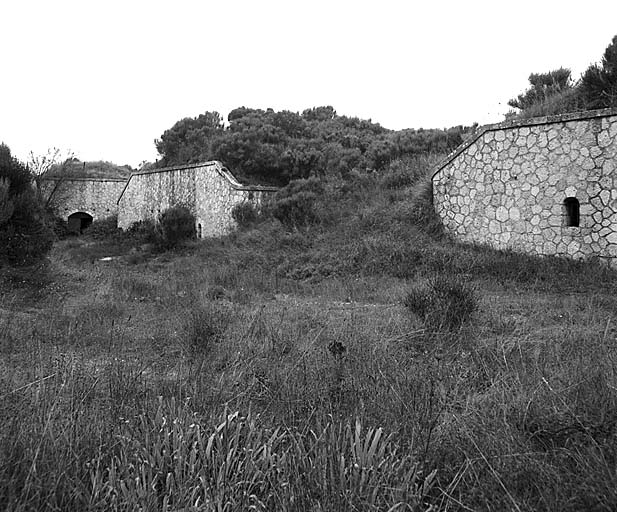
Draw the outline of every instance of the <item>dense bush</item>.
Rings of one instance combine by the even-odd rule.
[[[0,178],[8,179],[9,187],[9,196],[14,197],[20,194],[30,191],[33,177],[27,166],[12,156],[10,148],[4,144],[0,144]]]
[[[478,308],[478,301],[474,287],[458,276],[446,274],[438,274],[427,281],[426,285],[415,286],[410,289],[404,301],[406,307],[413,313],[420,317],[428,329],[436,331],[445,329],[452,330],[459,328],[470,319],[472,315]]]
[[[308,109],[301,113],[256,109],[241,107],[229,112],[229,126],[225,128],[219,113],[207,112],[195,118],[180,120],[155,143],[161,156],[160,166],[180,164],[211,159],[221,160],[242,178],[257,182],[284,186],[291,180],[317,176],[344,176],[354,170],[384,170],[390,162],[402,156],[448,151],[461,143],[469,128],[458,126],[447,130],[433,129],[409,129],[398,131],[389,130],[372,121],[338,115],[331,106]]]
[[[409,221],[427,233],[435,237],[438,237],[443,234],[443,226],[433,206],[433,198],[432,183],[430,177],[425,177],[417,182],[412,190],[410,203],[411,207],[409,213]]]
[[[146,244],[151,244],[160,250],[166,250],[176,248],[184,241],[194,238],[195,234],[195,217],[187,207],[183,206],[174,206],[161,213],[156,221],[152,219],[146,219],[135,222],[128,227],[125,236],[139,243]],[[101,229],[109,230],[112,228],[111,224]]]
[[[182,340],[183,349],[191,360],[207,357],[213,349],[214,345],[222,341],[224,336],[225,331],[231,322],[232,318],[230,309],[215,303],[208,303],[195,307],[188,313],[183,323]]]
[[[45,256],[53,245],[54,235],[47,223],[45,212],[32,187],[32,176],[27,167],[12,156],[8,147],[2,144],[0,148],[0,265],[6,264],[14,266],[23,266],[35,263]]]
[[[276,193],[272,206],[272,215],[288,227],[296,227],[305,226],[314,223],[318,220],[318,216],[316,204],[325,191],[323,183],[318,178],[311,178],[309,179],[295,180],[291,182],[285,187]]]
[[[105,218],[106,219],[95,220],[88,229],[88,235],[95,239],[107,239],[121,234],[121,231],[117,223],[117,215],[116,215]]]
[[[249,226],[257,220],[258,214],[257,209],[253,203],[244,201],[235,205],[234,206],[231,211],[232,217],[239,226],[243,228]]]
[[[186,206],[178,205],[169,208],[160,214],[158,220],[159,244],[164,248],[168,249],[176,247],[184,241],[195,237],[195,216]]]
[[[159,236],[157,231],[157,227],[155,221],[151,219],[145,219],[132,223],[126,231],[127,236],[141,243],[146,243],[157,244],[159,240]]]

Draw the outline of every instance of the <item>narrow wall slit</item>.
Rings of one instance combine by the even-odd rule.
[[[565,218],[565,225],[571,227],[578,227],[580,222],[580,204],[578,200],[574,197],[568,197],[564,200]]]

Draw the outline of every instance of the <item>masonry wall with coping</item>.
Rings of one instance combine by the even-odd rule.
[[[61,179],[46,179],[41,182],[41,191],[44,199],[57,215],[65,220],[72,214],[80,212],[87,213],[95,220],[99,220],[116,215],[118,211],[118,198],[126,184],[126,180],[122,179],[88,178],[65,178]]]
[[[219,161],[212,161],[203,163],[152,170],[131,175],[118,201],[118,226],[125,229],[135,222],[150,219],[155,220],[161,212],[174,205],[186,205],[196,216],[196,233],[201,237],[220,236],[226,234],[236,226],[232,216],[232,209],[237,203],[250,202],[259,208],[266,196],[274,193],[277,189],[273,187],[242,185],[234,177]]]
[[[460,240],[487,244],[499,249],[510,249],[540,255],[562,255],[579,259],[591,256],[602,258],[615,265],[617,260],[617,108],[508,122],[483,127],[442,162],[432,177],[434,206],[446,230]],[[573,203],[576,213],[567,207]]]

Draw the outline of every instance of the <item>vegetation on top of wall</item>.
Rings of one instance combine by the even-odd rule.
[[[544,73],[532,73],[529,77],[530,87],[515,98],[508,101],[508,105],[516,109],[506,116],[513,117],[525,118],[612,107],[617,107],[617,34],[606,49],[600,63],[591,64],[577,82],[572,79],[570,70],[566,68],[561,68]]]
[[[50,167],[41,178],[87,178],[128,179],[133,170],[129,165],[119,166],[110,162],[102,161],[94,161],[86,162],[82,161],[77,158],[72,158],[64,162]]]

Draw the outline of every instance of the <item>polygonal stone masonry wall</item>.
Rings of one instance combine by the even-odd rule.
[[[512,249],[533,254],[569,256],[575,258],[598,256],[614,264],[617,260],[617,110],[604,110],[528,120],[485,127],[474,137],[465,143],[441,164],[433,177],[433,194],[434,206],[447,231],[463,241],[485,243],[499,249]],[[565,198],[576,198],[580,205],[580,226],[568,226],[569,218],[564,202]]]

